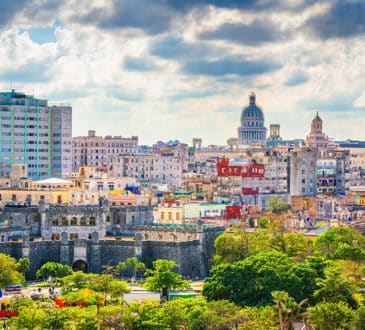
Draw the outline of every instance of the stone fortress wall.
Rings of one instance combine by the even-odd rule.
[[[110,206],[105,202],[98,207],[92,206],[51,206],[40,203],[39,206],[28,205],[6,206],[0,214],[3,225],[0,229],[0,253],[6,253],[18,259],[22,257],[28,257],[31,262],[31,269],[29,273],[29,278],[35,278],[35,272],[43,264],[48,261],[60,262],[71,266],[76,270],[99,273],[104,265],[116,265],[120,262],[135,256],[142,260],[170,259],[176,261],[180,265],[179,272],[183,275],[193,277],[203,277],[207,275],[212,264],[215,238],[225,230],[221,227],[215,227],[205,228],[200,220],[196,228],[152,226],[150,223],[152,218],[152,208],[148,207],[128,206]]]

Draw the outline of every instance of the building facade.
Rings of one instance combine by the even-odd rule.
[[[290,196],[315,196],[317,192],[316,190],[317,186],[317,148],[303,148],[303,149],[291,152],[289,155],[289,188]]]
[[[71,158],[72,110],[70,106],[56,106],[49,107],[47,100],[34,98],[34,96],[12,91],[10,92],[1,92],[0,95],[0,127],[1,131],[0,162],[4,174],[9,174],[13,164],[28,164],[28,176],[33,179],[43,178],[53,176],[66,176],[71,172],[70,163]]]
[[[73,170],[77,170],[80,166],[89,166],[107,169],[110,157],[121,155],[125,155],[136,154],[138,150],[138,136],[133,136],[130,138],[124,138],[120,136],[97,136],[95,130],[89,130],[87,136],[74,137],[72,140],[72,162]]]

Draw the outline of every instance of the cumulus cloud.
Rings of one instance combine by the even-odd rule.
[[[265,73],[274,71],[280,68],[279,64],[271,61],[263,60],[247,60],[243,58],[242,59],[235,57],[229,57],[216,60],[202,60],[190,61],[184,64],[182,68],[183,72],[194,75],[223,76],[221,75],[237,75],[244,76],[264,74]]]
[[[272,22],[257,20],[255,20],[249,24],[239,23],[227,23],[223,24],[213,31],[208,31],[201,34],[200,36],[202,39],[215,40],[225,40],[237,42],[245,45],[256,46],[266,42],[273,42],[279,38],[279,34]]]
[[[310,32],[322,39],[339,38],[348,38],[360,35],[364,35],[365,31],[365,23],[364,19],[365,11],[365,2],[361,0],[335,0],[330,3],[328,11],[320,15],[315,16],[307,22]]]
[[[189,143],[192,137],[201,136],[206,144],[224,144],[228,137],[236,136],[242,107],[247,104],[250,91],[256,92],[258,102],[263,109],[267,125],[280,119],[282,134],[285,138],[304,138],[317,108],[323,115],[329,135],[335,137],[339,122],[350,123],[349,118],[356,118],[356,123],[361,123],[365,102],[365,78],[359,68],[365,67],[365,42],[363,38],[363,6],[361,1],[327,1],[323,2],[299,0],[274,1],[178,0],[135,1],[97,0],[89,2],[74,0],[61,1],[51,0],[18,1],[4,2],[0,16],[0,89],[8,90],[11,80],[15,89],[52,101],[72,102],[74,118],[74,135],[83,135],[90,129],[96,129],[98,134],[139,135],[141,143],[152,144],[155,140],[178,138]],[[338,138],[363,136],[361,126],[349,125],[347,132],[342,125]]]
[[[286,80],[285,85],[290,87],[293,86],[297,86],[305,83],[308,82],[309,78],[307,74],[306,73],[301,71],[298,71],[294,73]]]

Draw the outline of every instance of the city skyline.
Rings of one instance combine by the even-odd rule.
[[[69,1],[17,1],[4,3],[0,15],[0,91],[12,89],[56,102],[70,102],[73,108],[73,136],[87,135],[88,129],[95,129],[98,135],[138,135],[140,144],[152,144],[158,140],[178,139],[189,144],[193,137],[201,137],[204,144],[225,144],[228,138],[237,136],[242,108],[248,104],[249,93],[255,92],[258,105],[263,109],[266,127],[271,123],[280,124],[283,138],[304,138],[310,130],[310,123],[318,110],[324,124],[323,131],[330,137],[336,139],[363,139],[361,127],[365,124],[365,80],[360,69],[365,63],[364,41],[365,25],[362,18],[365,13],[365,4],[359,1],[311,1],[289,0],[278,3],[263,1],[135,1]]]

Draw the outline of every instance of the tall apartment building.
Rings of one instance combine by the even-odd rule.
[[[0,92],[0,132],[1,136],[0,143],[0,161],[1,167],[5,169],[5,174],[10,174],[12,164],[28,164],[28,176],[33,179],[43,178],[53,176],[66,176],[71,170],[72,107],[68,106],[56,106],[49,107],[47,100],[34,98],[34,96],[12,91],[8,92]]]
[[[58,105],[53,105],[49,107],[51,116],[51,122],[52,124],[51,129],[52,133],[51,138],[51,158],[52,164],[51,175],[57,177],[70,177],[72,173],[72,107],[63,104]]]
[[[100,136],[96,136],[95,130],[89,130],[87,136],[74,137],[72,145],[72,166],[75,171],[81,166],[85,166],[104,167],[106,170],[109,163],[109,158],[118,155],[127,155],[136,154],[138,150],[138,136],[133,136],[130,138],[124,138],[120,136],[111,136],[109,135],[104,137]]]
[[[315,196],[317,192],[316,190],[317,184],[317,148],[303,148],[299,150],[289,153],[289,188],[290,196]]]
[[[339,195],[344,194],[348,190],[350,185],[351,171],[350,157],[349,150],[327,149],[321,158],[317,160],[317,192],[329,195]]]

